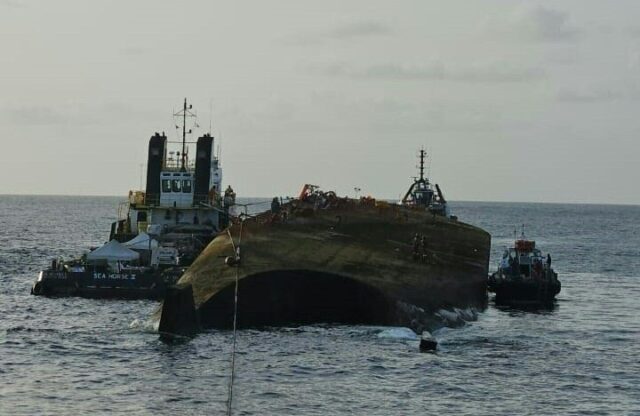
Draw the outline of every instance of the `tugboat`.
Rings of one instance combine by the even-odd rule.
[[[162,298],[167,285],[173,283],[200,253],[222,228],[228,226],[229,208],[235,204],[235,194],[230,186],[222,195],[221,188],[222,172],[219,159],[214,152],[214,139],[209,132],[198,138],[196,142],[187,142],[187,135],[193,132],[187,128],[187,119],[197,117],[185,98],[182,110],[173,115],[182,119],[182,142],[170,142],[164,133],[156,133],[150,138],[148,150],[146,191],[130,191],[127,201],[119,204],[117,221],[112,223],[109,240],[105,245],[70,261],[59,259],[53,260],[49,268],[40,272],[31,290],[32,295],[59,296],[78,296],[98,298],[114,297],[121,298]],[[189,147],[195,143],[195,157],[190,158]],[[169,152],[169,144],[180,144],[180,148]]]
[[[424,174],[425,168],[425,160],[427,155],[424,149],[419,150],[419,177],[414,178],[414,182],[409,188],[402,200],[403,205],[411,207],[425,208],[434,215],[438,215],[448,217],[449,213],[446,200],[438,184],[431,184],[429,180]]]
[[[558,279],[557,274],[551,267],[551,257],[548,253],[546,257],[536,248],[535,241],[526,238],[523,231],[520,238],[515,240],[514,246],[505,250],[497,271],[490,276],[488,282],[488,290],[495,293],[495,304],[500,305],[525,306],[543,306],[552,304],[556,295],[561,291],[561,283]]]

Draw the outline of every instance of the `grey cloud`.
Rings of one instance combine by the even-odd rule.
[[[405,65],[389,64],[370,66],[361,70],[354,70],[347,73],[349,75],[355,77],[377,78],[384,79],[409,79],[443,79],[446,75],[444,65],[438,63],[424,66],[416,65]]]
[[[547,51],[545,55],[546,60],[548,63],[562,65],[573,65],[581,61],[582,57],[579,52],[576,48],[568,47],[563,47],[562,49],[554,48]]]
[[[347,39],[359,37],[364,37],[384,35],[391,33],[391,31],[389,27],[379,22],[369,21],[361,21],[359,22],[353,22],[337,26],[327,34],[327,36],[336,39]]]
[[[566,41],[578,38],[581,33],[581,29],[572,24],[569,13],[540,6],[524,9],[520,10],[505,21],[490,21],[490,31],[502,37],[507,36],[532,41],[551,42]]]
[[[313,94],[307,106],[307,113],[314,119],[319,109],[332,120],[331,125],[346,123],[352,127],[357,124],[368,126],[375,124],[378,129],[396,133],[400,131],[408,135],[413,135],[417,131],[452,131],[456,130],[465,131],[472,129],[476,131],[490,128],[499,117],[491,106],[478,106],[472,103],[451,102],[436,100],[430,100],[426,102],[383,97],[354,98],[339,92]],[[319,122],[310,119],[309,123]],[[349,118],[345,118],[344,114],[349,114]]]
[[[25,1],[17,0],[0,0],[0,7],[13,8],[23,8],[27,5],[23,2]]]
[[[304,45],[319,44],[333,40],[349,40],[359,38],[363,38],[388,35],[393,32],[390,27],[378,21],[354,21],[340,24],[339,24],[328,30],[320,31],[313,31],[289,36],[284,39],[285,43],[299,45]]]
[[[489,83],[512,82],[527,82],[541,79],[545,77],[545,71],[539,68],[519,67],[512,67],[508,65],[496,64],[492,65],[471,67],[454,70],[449,74],[449,79],[457,81],[472,82],[485,82]]]
[[[112,123],[115,118],[121,121],[132,121],[151,117],[156,114],[149,110],[139,110],[124,103],[112,101],[97,103],[90,103],[74,102],[59,106],[44,105],[4,107],[0,113],[0,120],[10,124],[22,126],[50,126],[73,125],[107,125]]]
[[[627,67],[633,71],[637,71],[640,67],[640,48],[630,48],[627,52]]]
[[[2,119],[9,123],[19,125],[30,125],[41,126],[67,124],[69,122],[69,118],[57,110],[56,108],[47,106],[28,106],[24,107],[5,108],[3,112]]]
[[[148,51],[148,49],[141,47],[130,46],[130,47],[121,48],[120,53],[123,55],[132,57],[135,56],[140,56],[146,54]]]
[[[637,27],[629,27],[624,30],[624,34],[625,33],[632,37],[640,37],[640,27],[635,26]]]
[[[571,89],[563,89],[558,92],[556,97],[558,101],[567,102],[584,103],[609,102],[623,100],[636,100],[640,99],[640,91],[632,88],[624,91],[605,88],[594,88],[592,89],[579,90]]]
[[[439,62],[426,65],[412,65],[390,64],[375,65],[362,68],[355,68],[343,63],[337,63],[321,67],[321,72],[326,75],[343,77],[397,80],[434,80],[475,83],[497,83],[534,81],[545,77],[545,72],[539,68],[513,67],[505,63],[477,64],[464,67],[447,66]]]
[[[529,14],[528,19],[529,29],[533,35],[540,39],[547,40],[561,40],[574,38],[578,34],[578,30],[569,24],[569,17],[568,13],[540,7],[538,7]]]

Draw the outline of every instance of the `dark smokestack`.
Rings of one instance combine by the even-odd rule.
[[[155,205],[159,204],[161,188],[161,179],[160,177],[163,166],[166,153],[167,143],[167,136],[156,133],[150,139],[149,144],[147,166],[146,197],[148,205]]]
[[[206,133],[203,137],[198,138],[197,143],[195,169],[194,203],[197,203],[207,201],[208,197],[211,169],[211,163],[213,147],[213,137]],[[221,190],[217,190],[218,193]]]

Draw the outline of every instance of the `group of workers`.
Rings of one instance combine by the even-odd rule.
[[[501,267],[504,273],[507,274],[516,276],[524,274],[526,276],[540,278],[544,276],[544,272],[543,261],[541,257],[532,257],[530,264],[525,264],[524,271],[521,267],[519,254],[516,250],[516,255],[512,256],[512,252],[506,251],[503,257]],[[546,268],[547,270],[551,269],[551,258],[550,254],[547,254],[546,261]]]
[[[428,245],[426,236],[416,233],[413,239],[413,247],[412,256],[414,260],[419,261],[426,263],[429,261]]]

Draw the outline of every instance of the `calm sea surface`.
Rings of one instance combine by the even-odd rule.
[[[322,326],[239,331],[234,407],[236,415],[452,415],[640,415],[640,206],[624,206],[484,203],[453,203],[453,211],[463,221],[481,226],[493,234],[492,269],[503,248],[512,241],[514,227],[526,222],[527,232],[545,252],[550,251],[563,285],[555,310],[539,313],[496,309],[492,304],[473,321],[456,329],[444,328],[434,333],[440,344],[437,354],[418,354],[417,341],[407,330],[374,327]],[[74,298],[50,299],[28,295],[36,273],[58,254],[69,258],[105,241],[120,198],[19,196],[0,196],[0,415],[38,414],[223,414],[227,397],[231,332],[209,331],[184,344],[166,345],[159,341],[148,318],[158,304],[151,301],[108,301]]]

